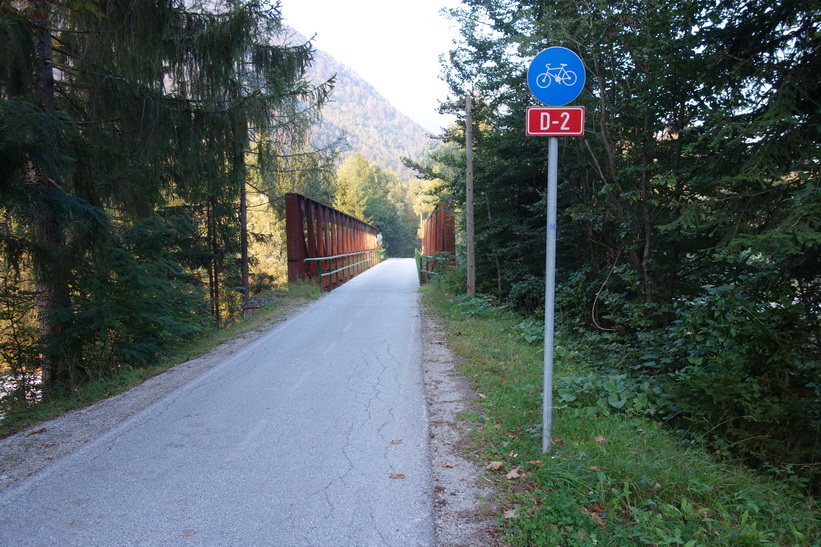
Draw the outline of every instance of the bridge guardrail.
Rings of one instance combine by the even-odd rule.
[[[425,284],[432,276],[448,266],[453,265],[455,261],[453,253],[443,252],[437,255],[423,255],[419,250],[415,250],[415,256],[420,284]]]
[[[376,249],[342,254],[327,257],[309,258],[304,259],[305,262],[315,262],[322,287],[329,290],[335,288],[351,278],[385,259],[385,249]],[[330,270],[324,272],[323,261]],[[362,260],[362,256],[368,256]]]
[[[285,195],[286,223],[286,237],[288,260],[288,277],[290,284],[304,278],[318,280],[324,289],[334,288],[384,258],[384,254],[380,254],[378,230],[365,222],[334,208],[294,193]]]
[[[424,284],[432,274],[448,265],[456,265],[455,240],[455,223],[454,214],[449,203],[439,203],[422,226],[422,249],[415,252],[420,284]]]

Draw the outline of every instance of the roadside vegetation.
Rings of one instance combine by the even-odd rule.
[[[272,324],[290,316],[300,307],[320,297],[321,292],[318,284],[305,282],[291,285],[287,291],[270,291],[260,296],[271,300],[261,308],[251,311],[244,317],[239,317],[228,327],[221,329],[214,328],[199,336],[180,341],[177,347],[152,366],[133,366],[123,365],[114,370],[102,369],[100,375],[87,381],[67,383],[44,393],[33,385],[26,390],[15,390],[0,399],[0,437],[5,437],[42,420],[52,418],[74,409],[83,407],[128,390],[147,379],[163,372],[176,365],[205,354],[224,342],[251,334],[255,331],[271,328]]]
[[[580,546],[595,545],[821,545],[821,524],[817,502],[806,492],[806,482],[782,469],[781,476],[764,476],[708,450],[703,433],[672,427],[667,419],[675,404],[651,378],[638,379],[613,369],[606,361],[596,361],[579,340],[562,331],[558,332],[555,354],[553,437],[551,451],[541,454],[541,404],[543,360],[541,322],[532,321],[486,297],[467,298],[461,289],[461,276],[452,272],[423,288],[425,307],[439,316],[450,337],[449,345],[463,361],[462,372],[472,381],[482,411],[463,418],[475,425],[470,441],[470,450],[498,491],[500,505],[499,526],[503,540],[510,545]]]
[[[580,413],[604,395],[605,410],[660,418],[669,428],[686,432],[688,442],[777,477],[792,477],[817,497],[821,492],[821,141],[819,9],[807,0],[774,5],[763,0],[680,1],[590,2],[515,0],[465,0],[449,13],[462,33],[444,68],[452,95],[443,108],[458,118],[444,135],[444,146],[418,167],[430,180],[441,179],[435,197],[455,210],[458,234],[465,225],[466,96],[471,96],[476,291],[522,314],[525,331],[542,323],[544,306],[546,199],[548,140],[524,135],[525,109],[536,102],[525,80],[529,62],[548,46],[565,46],[577,52],[585,64],[587,83],[573,105],[586,107],[585,135],[559,138],[555,304],[563,349],[575,364],[592,363],[595,370],[574,370],[558,388],[559,402]],[[611,438],[603,449],[612,450],[617,441]],[[528,335],[537,343],[540,327]],[[723,519],[713,506],[710,518]]]

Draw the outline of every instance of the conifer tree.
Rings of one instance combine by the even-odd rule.
[[[279,7],[255,0],[223,0],[215,2],[96,0],[85,2],[2,0],[0,7],[0,88],[3,213],[20,221],[15,246],[6,238],[7,257],[30,258],[37,282],[43,350],[43,379],[49,383],[70,379],[91,348],[104,344],[123,350],[118,340],[134,339],[136,333],[127,334],[131,313],[126,306],[114,312],[110,303],[116,291],[138,300],[176,294],[196,297],[197,278],[207,271],[212,314],[219,320],[223,306],[222,286],[237,286],[241,223],[238,206],[247,175],[245,160],[255,135],[275,127],[288,127],[293,135],[306,130],[331,87],[309,85],[303,75],[314,54],[310,44],[282,46]],[[192,300],[187,301],[190,312],[130,323],[164,325],[151,333],[156,344],[141,357],[149,360],[178,324],[203,325]],[[159,249],[148,249],[132,236],[149,228]],[[152,297],[142,277],[154,278]]]

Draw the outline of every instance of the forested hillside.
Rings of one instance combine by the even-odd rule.
[[[645,410],[694,439],[706,439],[712,450],[790,475],[820,491],[821,401],[821,283],[821,46],[821,16],[814,2],[720,1],[613,3],[466,0],[452,15],[461,26],[463,41],[450,55],[448,77],[454,96],[475,95],[476,284],[482,293],[538,317],[544,303],[546,139],[524,136],[525,107],[536,103],[526,84],[527,62],[548,46],[565,46],[579,53],[587,69],[587,85],[575,103],[587,108],[586,136],[561,138],[559,154],[557,301],[561,344],[575,347],[601,366],[602,393],[610,392],[614,408],[620,404],[618,393],[644,386]],[[450,178],[441,198],[464,204],[464,99],[450,106],[463,125],[447,135],[451,146],[436,154],[441,166],[433,175]]]
[[[321,121],[315,129],[314,143],[317,148],[322,148],[344,136],[345,140],[340,150],[343,158],[357,153],[383,169],[392,170],[404,180],[414,177],[416,173],[405,166],[402,161],[403,157],[419,159],[432,147],[433,141],[420,125],[400,112],[355,72],[325,52],[318,50],[309,72],[318,83],[335,76],[335,87],[332,99],[323,109]]]

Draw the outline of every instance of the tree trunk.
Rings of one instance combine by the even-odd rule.
[[[207,215],[208,238],[211,255],[209,267],[209,276],[211,303],[211,307],[212,313],[217,325],[221,326],[220,283],[221,263],[219,259],[219,249],[214,198],[208,198]]]
[[[59,255],[65,246],[65,233],[61,224],[50,214],[35,221],[35,236],[39,244],[46,252],[34,259],[34,268],[36,283],[36,301],[38,312],[41,341],[44,345],[41,359],[42,381],[47,385],[67,380],[69,376],[67,357],[59,348],[57,342],[60,335],[69,327],[65,317],[60,317],[60,310],[66,315],[71,305],[67,283],[58,266],[55,272],[54,261],[50,259],[55,255]]]
[[[503,291],[502,276],[501,265],[497,246],[495,243],[492,248],[496,268],[497,278],[497,297],[500,302],[503,300]],[[490,202],[487,193],[485,193],[485,197],[487,209],[487,214],[489,225],[492,224],[492,220]]]
[[[650,131],[649,119],[645,116],[644,123],[644,140],[642,144],[642,157],[641,200],[642,206],[644,241],[641,261],[645,293],[645,300],[648,305],[654,303],[654,277],[650,267],[652,234],[653,228],[650,210],[649,175],[648,154],[646,140]]]
[[[66,355],[59,348],[58,339],[68,326],[67,316],[71,305],[67,280],[62,270],[60,257],[66,246],[65,231],[54,211],[46,209],[40,212],[34,223],[36,242],[41,251],[34,256],[34,269],[37,294],[36,298],[39,320],[41,344],[44,343],[41,361],[42,367],[42,381],[48,385],[68,379],[69,369]],[[51,53],[51,38],[49,30],[49,3],[44,1],[35,2],[34,14],[36,13],[34,41],[37,63],[37,69],[32,100],[40,105],[45,113],[52,114],[56,113],[54,90],[55,86]],[[44,197],[51,194],[50,199],[43,199],[43,203],[55,204],[59,201],[62,183],[60,179],[51,179],[45,176],[40,168],[32,162],[28,174],[29,181],[36,185]]]

